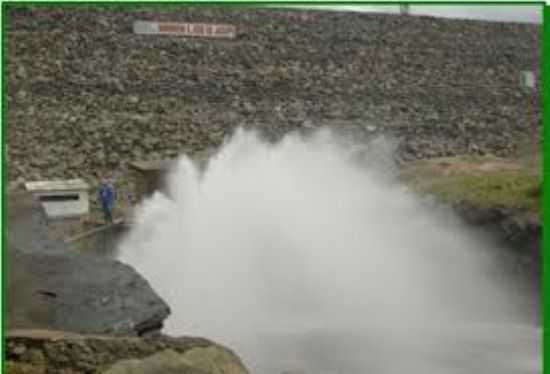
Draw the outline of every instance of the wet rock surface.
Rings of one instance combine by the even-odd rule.
[[[538,94],[521,90],[518,81],[522,70],[540,71],[540,25],[470,21],[389,15],[306,11],[197,7],[162,8],[79,8],[13,7],[8,10],[7,45],[7,134],[9,162],[8,181],[17,184],[25,180],[92,175],[94,171],[119,173],[132,160],[172,157],[183,152],[191,154],[219,144],[237,126],[254,127],[273,140],[290,131],[320,127],[353,128],[367,136],[379,133],[393,134],[399,142],[398,153],[404,160],[469,153],[508,156],[514,153],[517,139],[528,136],[542,123]],[[137,20],[231,23],[238,29],[236,40],[218,40],[172,36],[133,35],[132,23]]]
[[[122,373],[211,374],[244,374],[249,373],[237,355],[228,349],[204,338],[159,336],[152,338],[117,338],[95,335],[81,335],[49,330],[12,330],[7,332],[7,347],[6,351],[7,367],[9,373],[30,373],[57,374],[61,373],[82,374],[103,373],[114,374]]]

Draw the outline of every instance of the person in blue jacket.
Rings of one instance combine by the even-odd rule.
[[[101,204],[104,214],[106,224],[112,224],[113,222],[112,213],[114,202],[115,197],[115,193],[113,185],[106,179],[102,179],[99,186],[98,193],[99,200]]]

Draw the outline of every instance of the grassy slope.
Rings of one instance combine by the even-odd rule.
[[[539,216],[541,211],[542,180],[538,167],[524,162],[485,157],[456,157],[452,158],[420,161],[407,165],[403,171],[403,176],[415,190],[424,193],[430,193],[447,202],[455,202],[464,201],[482,208],[496,207],[501,208],[514,208]]]

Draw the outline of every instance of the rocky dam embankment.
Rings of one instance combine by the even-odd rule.
[[[491,154],[504,157],[515,155],[519,142],[541,126],[539,93],[520,88],[521,71],[533,71],[538,78],[540,69],[541,29],[540,25],[456,20],[392,15],[243,8],[185,7],[155,9],[149,8],[80,7],[75,8],[14,7],[7,10],[7,104],[8,180],[13,181],[90,176],[97,171],[122,175],[129,161],[171,157],[219,145],[237,126],[256,128],[274,140],[294,129],[328,126],[356,131],[361,137],[385,132],[399,141],[398,155],[402,160],[469,154]],[[133,34],[132,25],[136,20],[228,23],[237,26],[237,38],[230,40]]]

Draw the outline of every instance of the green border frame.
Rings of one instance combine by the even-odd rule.
[[[421,5],[460,6],[464,5],[485,6],[514,6],[537,5],[544,6],[546,2],[539,0],[528,0],[524,1],[518,0],[508,1],[481,1],[477,0],[453,1],[443,1],[439,0],[431,1],[362,1],[364,0],[352,1],[318,0],[317,1],[297,0],[283,0],[279,1],[267,0],[242,0],[238,1],[232,0],[166,0],[157,1],[145,0],[141,1],[137,0],[118,0],[114,1],[102,0],[95,1],[91,0],[69,0],[65,1],[61,0],[2,0],[2,6],[4,9],[12,7],[37,6],[107,6],[115,7],[122,6],[134,6],[138,7],[147,6],[179,6],[184,5],[207,6],[235,6],[239,7],[248,6],[267,6],[272,7],[288,5],[299,6],[359,6],[364,5],[368,6],[373,5],[395,6],[402,5]]]
[[[545,217],[550,217],[550,194],[548,194],[550,186],[550,180],[547,176],[550,168],[550,151],[548,151],[548,143],[550,139],[550,126],[547,125],[550,118],[550,105],[548,105],[550,98],[550,47],[546,46],[544,40],[550,40],[550,6],[543,6],[543,32],[541,62],[542,86],[542,95],[541,99],[543,124],[542,135],[543,138],[541,152],[543,186],[542,203],[543,203],[542,216],[542,257],[542,301],[541,305],[542,309],[543,332],[542,336],[543,348],[543,373],[549,372],[547,359],[550,357],[550,341],[547,329],[545,327],[550,321],[550,309],[546,304],[546,295],[550,295],[550,256],[546,256],[550,241],[550,226],[545,223]]]
[[[235,1],[231,0],[219,0],[215,1],[203,0],[190,1],[166,0],[157,2],[153,1],[120,0],[116,1],[91,1],[57,0],[3,1],[0,9],[2,48],[0,63],[2,67],[2,74],[0,81],[2,88],[2,108],[0,136],[2,140],[0,172],[2,176],[2,196],[0,200],[1,217],[0,222],[2,228],[0,266],[2,287],[2,296],[0,300],[1,318],[0,325],[1,333],[0,352],[2,359],[0,373],[4,373],[6,369],[6,349],[5,332],[6,296],[4,289],[6,282],[5,240],[6,226],[6,212],[5,205],[7,174],[6,126],[7,88],[7,34],[8,16],[7,11],[11,8],[31,6],[57,6],[80,7],[94,6],[119,7],[179,6],[183,5],[241,7],[264,7],[287,6],[291,7],[304,5],[317,7],[338,5],[345,6],[376,5],[397,6],[402,4],[413,5],[442,5],[455,6],[459,5],[498,6],[514,6],[537,5],[542,7],[542,36],[541,70],[542,94],[541,98],[543,125],[542,134],[543,138],[541,152],[543,187],[542,201],[543,205],[542,213],[543,217],[542,250],[542,310],[543,332],[542,336],[543,346],[543,373],[547,372],[547,357],[550,357],[550,336],[544,327],[550,320],[550,309],[545,304],[545,295],[550,294],[550,256],[545,255],[550,242],[550,226],[544,224],[544,217],[550,217],[550,194],[545,192],[550,189],[550,178],[545,177],[550,166],[550,151],[546,152],[547,145],[550,138],[550,126],[545,126],[550,116],[550,105],[545,105],[550,99],[550,51],[550,46],[544,46],[544,40],[550,40],[550,7],[543,1],[467,1],[344,1],[325,0],[309,1],[299,0],[295,1],[289,0],[278,1],[268,0]]]
[[[6,242],[6,215],[5,202],[6,192],[7,172],[4,166],[7,165],[6,155],[7,156],[6,146],[7,141],[5,125],[7,124],[6,98],[7,94],[7,79],[5,79],[7,71],[6,60],[7,53],[6,52],[7,45],[6,40],[6,14],[4,6],[2,6],[0,17],[1,26],[0,35],[2,46],[2,50],[0,56],[0,64],[2,68],[2,74],[0,78],[0,82],[2,89],[1,106],[2,112],[0,118],[1,154],[1,160],[0,171],[2,179],[1,183],[2,195],[0,202],[1,215],[0,222],[2,226],[0,256],[0,261],[2,292],[0,304],[1,316],[0,328],[1,332],[0,352],[2,361],[0,373],[4,373],[6,369],[6,344],[5,335],[6,297],[5,287],[7,283],[5,254]]]

